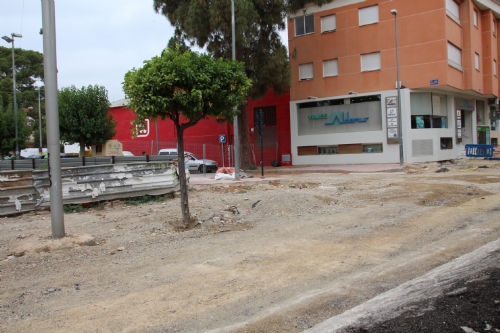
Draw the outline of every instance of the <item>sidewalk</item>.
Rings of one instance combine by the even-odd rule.
[[[294,173],[365,173],[388,172],[403,172],[405,168],[397,164],[347,164],[345,165],[312,165],[276,167],[264,167],[264,178],[261,178],[262,172],[260,168],[256,170],[245,170],[246,173],[253,176],[253,178],[242,178],[238,181],[230,180],[216,180],[212,178],[216,174],[212,173],[202,174],[192,172],[189,183],[192,185],[215,184],[228,184],[242,182],[256,182],[274,180],[279,179],[280,175]]]

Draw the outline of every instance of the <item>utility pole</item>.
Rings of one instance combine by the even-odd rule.
[[[52,238],[61,238],[65,236],[61,174],[59,120],[58,107],[57,61],[56,48],[55,7],[54,0],[41,0],[42,7],[43,40],[44,62],[45,94],[47,137],[47,146],[49,154],[50,203],[52,234]]]
[[[264,114],[262,109],[260,109],[258,113],[256,115],[256,126],[260,136],[261,146],[261,178],[264,179],[264,157],[263,136],[263,131],[265,126],[264,119]]]
[[[235,172],[235,181],[239,180],[240,165],[239,142],[238,118],[236,115],[233,120],[234,136],[234,150]],[[235,32],[235,17],[234,0],[231,0],[231,7],[232,39],[232,60],[236,60],[236,48],[235,37],[236,39]]]

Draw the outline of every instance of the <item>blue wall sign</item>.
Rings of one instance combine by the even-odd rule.
[[[219,136],[219,143],[223,144],[226,143],[226,135],[222,134],[220,135]]]
[[[439,79],[431,79],[430,81],[430,85],[438,85],[439,83]]]

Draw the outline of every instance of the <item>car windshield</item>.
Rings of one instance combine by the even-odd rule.
[[[190,154],[185,154],[188,159],[191,160],[196,160],[198,159],[194,154],[188,153]]]

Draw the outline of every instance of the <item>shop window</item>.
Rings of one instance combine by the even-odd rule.
[[[446,5],[447,15],[460,25],[460,23],[459,4],[453,0],[446,0]]]
[[[379,12],[378,5],[374,5],[376,6],[372,6],[359,9],[359,26],[371,24],[379,22]]]
[[[295,35],[298,36],[306,34],[314,33],[314,14],[310,14],[308,15],[300,16],[295,18]]]
[[[334,60],[329,60],[323,61],[323,73],[324,77],[334,76],[338,76],[338,60],[336,59],[332,59]]]
[[[381,67],[380,52],[374,52],[376,53],[362,54],[361,57],[361,72],[368,71],[378,70],[382,68]]]
[[[309,80],[313,79],[313,64],[311,63],[307,63],[309,64],[303,64],[299,65],[299,76],[300,80]]]
[[[442,128],[448,128],[447,96],[433,93],[410,93],[411,113],[411,129],[417,129]]]
[[[318,146],[318,154],[321,155],[325,155],[338,154],[338,147],[336,146],[331,145],[329,146]]]
[[[458,48],[454,45],[448,42],[448,64],[453,67],[462,71],[463,70],[462,65],[462,56],[461,49]]]
[[[330,15],[321,18],[321,32],[326,32],[335,31],[336,29],[336,15]]]
[[[447,138],[440,138],[440,149],[442,150],[449,149],[453,149],[453,138],[449,137],[445,137]]]
[[[363,144],[363,152],[366,153],[379,153],[383,152],[383,144],[381,143],[378,143],[374,144]]]

